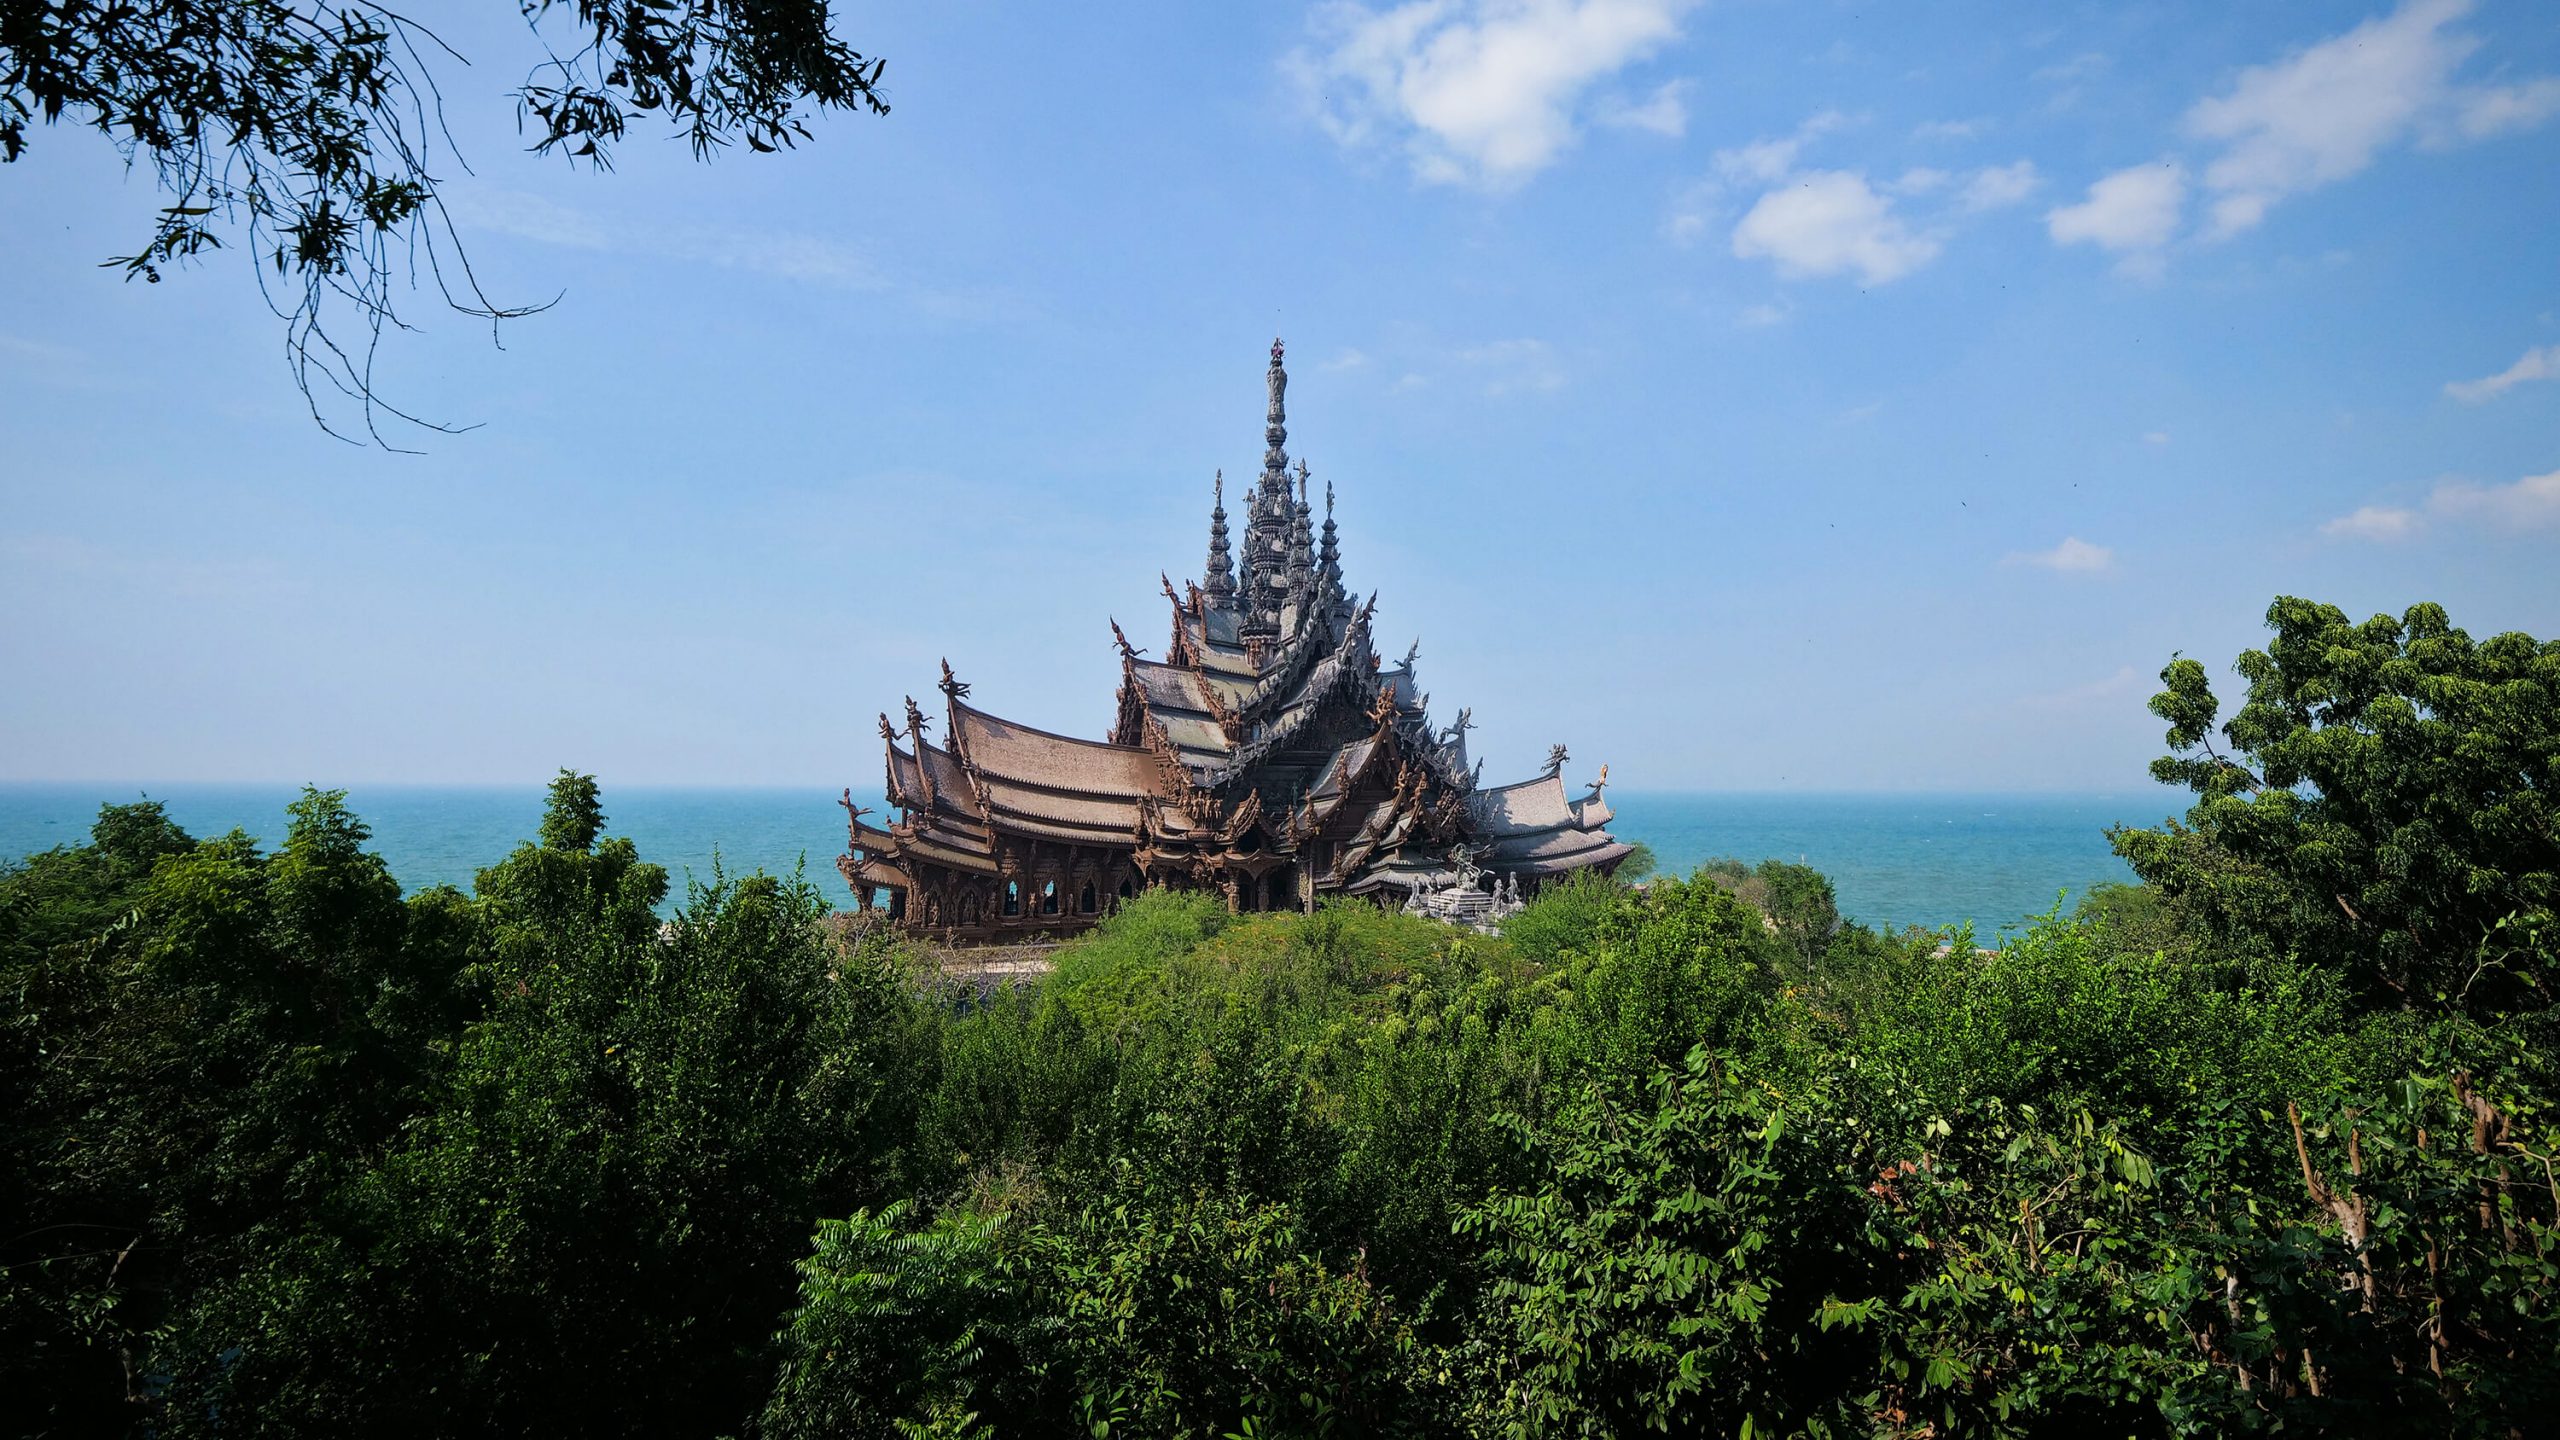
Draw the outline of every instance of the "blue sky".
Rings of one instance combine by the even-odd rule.
[[[603,176],[524,154],[507,97],[530,53],[507,5],[445,34],[477,64],[442,77],[462,156],[446,195],[493,295],[560,303],[499,336],[418,296],[381,372],[403,403],[478,428],[400,456],[338,444],[310,426],[239,256],[145,287],[105,270],[164,201],[93,135],[48,130],[0,183],[0,778],[525,782],[570,763],[620,783],[876,784],[875,712],[924,692],[944,654],[988,707],[1073,734],[1103,732],[1117,675],[1106,619],[1161,645],[1157,571],[1198,572],[1211,472],[1258,465],[1262,352],[1276,331],[1291,345],[1291,443],[1338,492],[1349,581],[1376,590],[1392,649],[1417,634],[1437,709],[1473,706],[1490,776],[1529,771],[1554,740],[1640,789],[2140,789],[2161,729],[2141,707],[2173,650],[2227,664],[2279,592],[2368,613],[2435,599],[2474,633],[2560,628],[2560,9],[2515,1],[2055,5],[1433,0],[1411,5],[1033,7],[962,3],[848,8],[839,30],[888,61],[889,118],[830,116],[798,153],[694,164],[674,141],[635,138]]]

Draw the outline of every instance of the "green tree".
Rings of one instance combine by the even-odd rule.
[[[1763,861],[1755,872],[1767,894],[1767,913],[1801,965],[1809,971],[1821,958],[1841,924],[1834,888],[1829,878],[1809,866],[1771,859]]]
[[[1842,925],[1831,880],[1812,867],[1771,858],[1752,868],[1732,859],[1713,860],[1701,867],[1700,875],[1759,910],[1768,919],[1769,929],[1783,940],[1801,970],[1810,970],[1821,958]]]
[[[193,846],[154,806],[108,807],[87,846],[53,853],[0,883],[17,1081],[5,1131],[11,1214],[1,1223],[0,1314],[8,1357],[35,1356],[32,1376],[11,1402],[46,1423],[80,1429],[186,1422],[158,1402],[233,1336],[205,1337],[201,1300],[230,1286],[335,1208],[346,1184],[381,1159],[437,1083],[467,999],[457,989],[467,950],[446,920],[450,891],[405,904],[340,793],[308,790],[293,804],[284,845],[270,857],[237,834]]]
[[[591,851],[606,822],[595,777],[563,769],[552,783],[539,833],[541,846],[549,850],[585,852]]]
[[[193,850],[195,842],[148,799],[102,808],[88,843],[48,849],[0,873],[0,1060],[0,1149],[0,1387],[29,1428],[93,1433],[121,1422],[129,1387],[117,1352],[150,1323],[135,1297],[149,1293],[153,1256],[127,1276],[115,1263],[133,1254],[149,1231],[150,1205],[123,1167],[75,1160],[73,1136],[86,1126],[141,1123],[101,1091],[114,1077],[97,1061],[148,1039],[156,1006],[118,983],[140,917],[134,911],[160,858]]]
[[[16,161],[30,142],[30,125],[72,121],[106,134],[172,196],[142,248],[108,263],[154,283],[166,268],[236,239],[247,251],[263,295],[286,323],[290,372],[324,428],[323,391],[354,400],[364,432],[379,444],[382,414],[424,424],[378,398],[371,379],[374,351],[386,326],[401,328],[396,301],[402,277],[423,269],[451,308],[495,322],[546,307],[499,305],[481,292],[438,194],[444,132],[434,68],[464,60],[412,14],[374,0],[13,0],[0,11],[0,161]],[[517,0],[539,55],[516,93],[520,117],[536,135],[534,148],[603,168],[637,119],[660,114],[702,158],[735,141],[767,153],[809,138],[804,108],[886,111],[881,63],[833,37],[830,0],[646,0]],[[337,315],[352,319],[363,338],[332,334]]]
[[[2247,698],[2226,723],[2200,662],[2175,657],[2150,708],[2168,723],[2171,754],[2152,763],[2154,777],[2197,794],[2183,824],[2112,832],[2116,849],[2183,919],[2231,952],[2299,958],[2341,970],[2378,1002],[2478,1014],[2550,1006],[2560,969],[2552,917],[2560,902],[2560,643],[2509,632],[2476,642],[2432,603],[2353,624],[2338,608],[2283,596],[2266,613],[2272,642],[2237,659]]]
[[[1629,844],[1629,853],[1613,873],[1615,879],[1631,883],[1641,881],[1655,873],[1658,863],[1654,852],[1648,843],[1639,840]]]

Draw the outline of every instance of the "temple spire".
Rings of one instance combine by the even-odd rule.
[[[1287,376],[1284,366],[1284,343],[1276,337],[1271,348],[1267,377],[1268,401],[1266,424],[1265,484],[1285,489],[1287,468],[1285,414],[1285,395]]]
[[[1327,486],[1325,512],[1319,556],[1319,574],[1324,597],[1328,604],[1339,604],[1343,598],[1342,574],[1340,569],[1336,525],[1333,517],[1335,498],[1333,487],[1329,481]]]
[[[1314,567],[1310,533],[1309,474],[1306,463],[1302,457],[1298,464],[1295,501],[1291,504],[1289,544],[1285,571],[1288,594],[1292,601],[1304,602],[1314,580]]]
[[[1268,398],[1265,465],[1247,506],[1246,538],[1239,568],[1241,634],[1246,638],[1277,638],[1283,610],[1294,594],[1289,575],[1295,519],[1286,451],[1284,343],[1275,338],[1267,374]]]
[[[1213,502],[1205,590],[1212,603],[1223,608],[1233,600],[1235,585],[1229,546],[1227,517],[1223,504],[1223,473],[1221,469],[1213,482]]]

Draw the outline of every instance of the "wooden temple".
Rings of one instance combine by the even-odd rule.
[[[1468,711],[1435,730],[1414,673],[1418,647],[1388,666],[1373,646],[1374,595],[1357,603],[1345,588],[1329,484],[1316,526],[1307,465],[1286,455],[1284,347],[1270,351],[1264,466],[1246,501],[1241,546],[1233,550],[1221,478],[1214,485],[1204,582],[1161,585],[1172,616],[1164,658],[1148,659],[1112,624],[1122,660],[1115,718],[1106,741],[1083,740],[1022,725],[978,709],[945,661],[939,727],[910,696],[900,724],[880,716],[891,818],[878,823],[846,793],[850,847],[838,864],[861,906],[936,938],[967,942],[1079,930],[1150,885],[1211,892],[1237,911],[1301,908],[1326,895],[1367,896],[1393,904],[1467,885],[1516,896],[1578,870],[1611,871],[1630,851],[1607,832],[1606,771],[1581,795],[1567,790],[1561,744],[1534,779],[1485,787],[1467,753]]]

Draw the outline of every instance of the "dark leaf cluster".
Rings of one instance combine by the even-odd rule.
[[[233,243],[247,250],[262,294],[285,326],[286,361],[317,422],[330,429],[327,396],[354,404],[362,434],[379,444],[384,416],[442,430],[384,400],[374,378],[384,331],[405,328],[398,301],[422,274],[450,308],[493,323],[547,307],[499,304],[482,291],[440,197],[443,163],[460,164],[445,127],[436,67],[462,61],[425,22],[376,0],[8,0],[0,5],[0,162],[20,158],[36,125],[76,122],[107,136],[133,163],[150,167],[170,197],[141,248],[105,263],[154,284],[172,267]],[[603,167],[635,118],[661,112],[702,157],[735,139],[767,152],[809,137],[806,110],[861,108],[884,115],[883,66],[833,37],[828,0],[519,0],[537,44],[550,21],[576,39],[566,50],[550,47],[517,93],[537,147]]]

